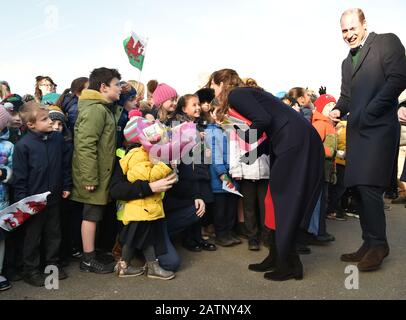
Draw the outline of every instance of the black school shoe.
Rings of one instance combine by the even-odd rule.
[[[216,245],[205,240],[202,240],[202,242],[200,244],[202,250],[209,251],[216,251],[217,249]]]
[[[209,242],[205,240],[203,240],[198,244],[191,244],[187,242],[184,241],[182,244],[183,247],[188,250],[192,252],[202,252],[203,250],[208,251],[216,251],[217,249],[216,245]]]
[[[68,278],[68,274],[65,271],[62,265],[60,264],[56,264],[58,265],[50,265],[48,266],[57,267],[58,271],[58,279],[60,280],[64,280]],[[44,272],[45,277],[46,277],[53,274],[52,273],[54,269],[52,268],[50,273],[45,273],[46,268],[45,267]]]
[[[45,279],[46,279],[45,275],[41,273],[38,271],[33,271],[35,272],[31,272],[24,275],[23,280],[27,283],[33,286],[37,287],[41,287],[45,286]]]
[[[260,249],[260,245],[258,240],[254,238],[253,239],[249,239],[248,242],[248,249],[251,251],[259,251]]]
[[[202,250],[202,246],[201,248],[200,244],[192,244],[185,242],[184,243],[183,241],[182,246],[189,251],[194,252],[201,252]]]

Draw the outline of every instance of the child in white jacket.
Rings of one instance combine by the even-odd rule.
[[[270,170],[270,156],[266,154],[262,154],[253,164],[247,164],[239,161],[247,152],[244,148],[245,142],[240,139],[237,134],[231,134],[230,141],[230,173],[232,177],[240,182],[244,214],[244,230],[248,238],[248,246],[249,250],[256,251],[260,250],[260,239],[262,239],[267,246],[268,232],[264,225],[265,217],[265,198],[268,190]]]

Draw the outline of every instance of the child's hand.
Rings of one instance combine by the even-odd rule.
[[[152,192],[155,193],[160,193],[165,192],[172,188],[173,184],[177,183],[178,181],[177,175],[176,174],[172,174],[165,178],[149,184],[150,187]]]
[[[69,197],[71,194],[71,192],[69,191],[63,191],[62,195],[63,199],[65,199],[69,198]]]
[[[148,141],[152,144],[158,143],[161,139],[161,136],[158,134],[148,137],[147,138]]]

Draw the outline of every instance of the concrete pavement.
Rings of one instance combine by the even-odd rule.
[[[177,273],[177,277],[171,281],[152,280],[144,276],[119,280],[114,274],[104,275],[86,274],[79,272],[78,263],[74,263],[66,269],[70,276],[67,280],[61,281],[59,290],[50,291],[43,288],[34,288],[21,281],[14,284],[11,290],[0,292],[0,300],[11,299],[57,300],[64,299],[95,300],[162,300],[247,300],[300,299],[342,299],[346,300],[365,299],[406,299],[406,208],[402,205],[391,205],[392,209],[387,212],[388,235],[391,248],[390,256],[385,260],[382,268],[376,272],[359,274],[359,290],[348,290],[345,286],[346,278],[354,274],[345,274],[345,268],[349,265],[339,260],[340,254],[357,249],[361,243],[359,220],[351,218],[347,221],[328,221],[328,231],[336,236],[336,241],[330,245],[322,247],[312,246],[312,255],[301,256],[305,271],[305,278],[301,281],[292,280],[280,283],[263,280],[263,274],[248,271],[247,267],[249,263],[260,262],[266,255],[267,250],[263,248],[258,252],[248,251],[246,241],[241,245],[230,248],[220,248],[215,252],[191,253],[180,247],[179,251],[184,261],[182,269]]]

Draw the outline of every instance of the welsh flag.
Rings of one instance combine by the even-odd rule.
[[[32,216],[44,210],[47,204],[47,196],[51,194],[51,192],[46,192],[46,193],[34,195],[23,199],[16,203],[0,211],[0,228],[1,228],[7,231],[12,231],[24,223],[28,219]]]
[[[124,48],[127,55],[131,64],[132,65],[136,68],[142,71],[145,57],[145,53],[146,41],[143,40],[133,32],[131,37],[128,38],[124,40]]]

